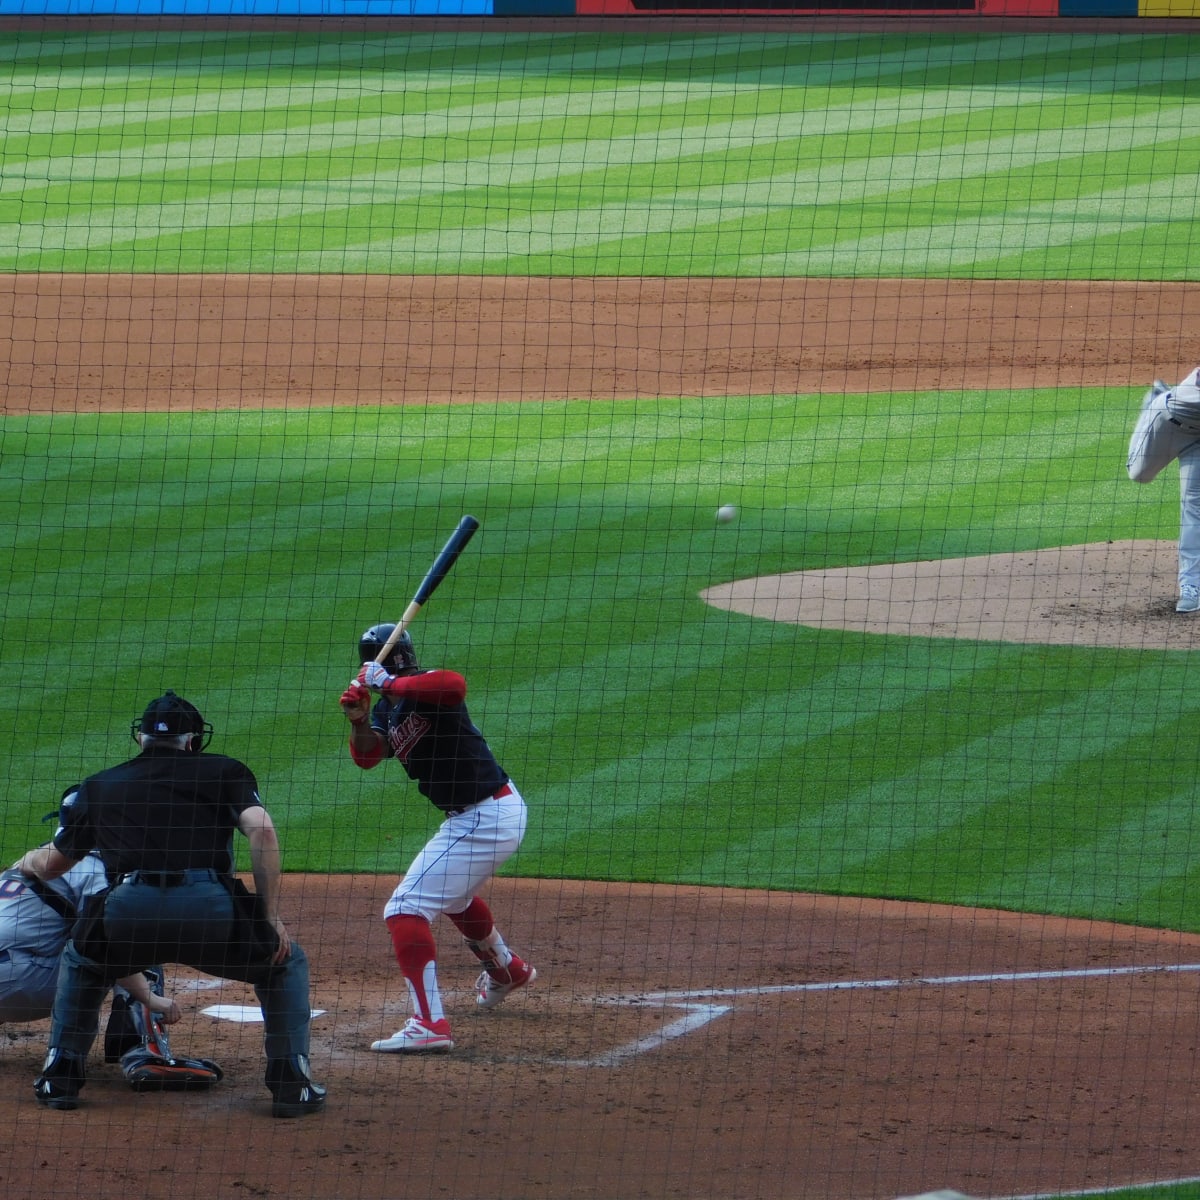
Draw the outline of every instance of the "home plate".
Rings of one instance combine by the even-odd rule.
[[[206,1015],[219,1020],[227,1020],[240,1023],[261,1023],[263,1019],[261,1009],[256,1005],[219,1004],[207,1007],[201,1010],[202,1015]],[[314,1018],[324,1014],[325,1010],[312,1009],[309,1015]]]

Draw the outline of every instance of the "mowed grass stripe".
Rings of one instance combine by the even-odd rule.
[[[943,535],[976,550],[995,548],[992,512],[1021,506],[988,483],[985,508],[924,506],[922,497],[943,487],[939,469],[920,466],[972,430],[988,472],[1003,464],[1020,487],[1031,439],[1051,440],[1074,421],[1109,428],[1113,393],[933,396],[855,399],[828,417],[813,398],[743,400],[716,407],[701,401],[406,411],[37,417],[6,423],[5,453],[19,454],[23,469],[0,485],[7,529],[23,531],[12,592],[46,598],[43,610],[6,606],[6,671],[32,683],[44,669],[30,636],[65,605],[88,611],[91,579],[106,583],[93,633],[89,696],[116,712],[134,708],[146,688],[198,686],[215,716],[265,707],[278,694],[281,646],[306,667],[292,676],[288,717],[229,728],[220,747],[254,760],[300,869],[392,869],[421,833],[419,813],[398,841],[369,850],[363,829],[382,829],[395,800],[386,779],[348,770],[333,703],[346,680],[353,637],[386,609],[387,581],[428,560],[432,532],[477,506],[487,535],[422,624],[420,642],[428,663],[462,664],[479,695],[473,705],[537,807],[538,821],[515,870],[789,886],[810,868],[830,891],[848,878],[913,878],[907,839],[957,836],[947,807],[932,824],[916,808],[921,784],[943,804],[989,760],[991,793],[1020,821],[1025,793],[1055,746],[1080,742],[1079,698],[1119,674],[1137,696],[1174,696],[1169,656],[938,642],[776,626],[704,607],[695,593],[708,582],[829,561],[862,561]],[[42,708],[27,703],[5,713],[16,748],[5,785],[10,839],[27,842],[45,790],[98,750],[71,738],[50,764],[31,753]],[[716,529],[711,508],[733,464],[787,506]],[[1037,468],[1044,483],[1086,505],[1096,476],[1062,453]],[[839,820],[861,794],[871,854],[852,862]],[[849,470],[844,445],[887,466],[887,494],[868,494],[869,470]],[[826,806],[828,838],[814,845],[802,826],[811,805]],[[361,464],[387,445],[388,471],[362,487]],[[871,821],[892,797],[896,827],[887,840]],[[1005,538],[1047,531],[1037,516],[1005,526]],[[1061,805],[1079,798],[1070,770],[1053,781]],[[95,468],[95,503],[75,487],[83,462]],[[820,523],[846,523],[850,535],[809,536]],[[927,514],[925,527],[897,525],[904,510]],[[1120,511],[1110,533],[1118,537],[1139,518]],[[816,457],[824,474],[814,488],[804,464]],[[337,806],[353,802],[356,821],[337,821]],[[941,411],[956,437],[934,437]],[[135,620],[144,637],[128,646],[128,623]],[[1160,780],[1182,762],[1153,764]]]
[[[364,124],[357,115],[338,140],[336,121],[323,128],[312,125],[312,114],[300,114],[308,133],[291,137],[302,145],[299,154],[270,160],[271,138],[252,133],[249,137],[194,139],[194,123],[184,144],[165,142],[163,160],[206,164],[201,176],[212,176],[206,186],[216,188],[223,169],[252,153],[264,173],[247,188],[211,192],[207,203],[203,197],[205,178],[195,179],[190,169],[160,178],[146,172],[135,191],[169,196],[182,187],[181,200],[169,202],[172,211],[161,224],[144,215],[140,204],[116,208],[107,216],[85,217],[83,234],[51,227],[29,232],[28,247],[33,256],[107,247],[136,252],[153,250],[153,265],[167,268],[178,254],[181,269],[208,255],[218,257],[224,269],[248,253],[279,254],[285,258],[295,252],[297,269],[313,267],[410,269],[409,250],[415,267],[441,265],[447,255],[479,254],[485,258],[553,254],[554,245],[570,238],[575,266],[586,267],[590,242],[608,248],[599,265],[608,270],[655,268],[654,247],[643,247],[644,239],[628,239],[627,226],[641,224],[646,205],[629,191],[618,189],[615,203],[596,212],[572,198],[587,199],[588,177],[561,168],[586,160],[605,163],[603,170],[591,173],[593,189],[605,188],[612,171],[640,164],[644,174],[628,179],[626,188],[645,186],[649,195],[664,190],[671,198],[658,220],[650,208],[651,242],[671,231],[676,241],[667,267],[674,272],[687,267],[689,248],[695,258],[695,269],[711,269],[710,256],[728,243],[732,259],[745,258],[748,268],[774,273],[794,268],[788,244],[811,234],[793,215],[798,209],[815,213],[822,189],[834,197],[818,211],[845,226],[844,204],[853,203],[860,183],[848,179],[845,166],[835,168],[836,179],[797,171],[805,137],[785,137],[785,128],[794,117],[804,130],[805,115],[787,113],[717,122],[710,111],[696,112],[695,94],[705,87],[702,79],[685,82],[680,112],[670,113],[673,80],[657,85],[638,82],[632,96],[637,98],[638,120],[648,123],[651,132],[573,141],[570,121],[540,125],[534,152],[511,153],[531,108],[544,111],[545,95],[535,95],[530,103],[516,102],[516,119],[506,126],[485,110],[496,107],[493,97],[459,115],[467,126],[463,147],[451,147],[453,122],[447,121],[447,144],[424,139],[421,146],[437,161],[433,170],[417,170],[408,181],[416,212],[389,208],[404,173],[379,171],[380,165],[403,153],[408,117],[373,117]],[[884,154],[869,156],[867,169],[877,171],[891,211],[905,200],[903,189],[886,189],[887,178],[914,179],[920,166],[932,163],[941,174],[954,156]],[[1022,86],[1011,89],[980,89],[968,103],[1023,104],[1029,92],[1044,98],[1053,76],[1038,84],[1031,76],[1028,62],[1007,64],[1020,76]],[[697,189],[687,187],[688,168],[673,171],[675,159],[689,159],[692,172],[715,159],[730,173],[724,186]],[[1020,147],[993,138],[984,159],[981,190],[986,193],[991,161],[1012,163],[1020,158]],[[962,106],[961,97],[949,92],[931,112],[927,92],[908,101],[919,113],[929,113],[932,124]],[[497,208],[517,213],[512,240],[486,228],[460,239],[458,232],[480,222],[494,224]],[[871,243],[839,241],[838,267],[870,265]],[[853,119],[863,128],[881,126],[882,109],[876,92],[870,105],[853,106]],[[597,110],[613,119],[620,89],[614,89],[607,101],[601,96],[575,124],[595,126]],[[718,214],[718,224],[695,220],[695,247],[686,246],[688,224],[678,221],[681,210],[694,205],[699,219],[707,211]],[[825,144],[831,162],[854,161],[854,150],[831,137]],[[292,190],[292,209],[283,175],[290,172],[319,180],[317,185]],[[379,248],[380,235],[400,224],[421,232]],[[754,176],[765,164],[770,172],[765,200],[754,193]],[[455,175],[455,153],[473,164],[479,183],[472,189],[469,171]],[[520,184],[524,180],[546,179],[545,187],[505,193],[502,188]],[[771,245],[755,245],[759,235],[766,242],[783,238],[783,261],[770,257]],[[558,211],[567,203],[576,204],[576,215],[540,216],[547,203]],[[190,229],[203,230],[203,245],[181,248]],[[808,119],[824,121],[826,138],[838,114],[818,111]],[[779,94],[801,104],[812,89],[784,89]],[[807,199],[794,191],[797,175],[814,193]],[[753,148],[749,164],[734,161],[739,148]],[[821,259],[805,252],[802,268],[817,269]],[[184,198],[192,187],[201,191],[201,200],[190,206]],[[454,230],[444,239],[437,233],[443,222],[452,222]],[[952,61],[957,52],[952,46],[947,52],[950,72],[963,69]],[[400,136],[388,137],[384,126],[393,121]],[[149,227],[148,239],[136,235],[143,219]],[[896,254],[885,245],[875,252],[885,259]],[[1035,161],[1044,149],[1035,142],[1029,153]],[[365,156],[371,164],[365,172],[354,168]],[[961,182],[955,170],[942,188]],[[910,240],[902,250],[905,262],[912,257]],[[459,208],[453,199],[458,188],[465,187]],[[37,199],[34,190],[22,193],[31,205]],[[430,243],[422,260],[416,243]],[[323,182],[340,171],[341,184]],[[949,253],[961,254],[952,235]],[[512,143],[488,141],[513,135]],[[316,237],[321,248],[304,249]],[[244,213],[253,212],[257,219],[246,223]],[[283,132],[275,132],[275,140],[289,141]],[[362,201],[355,201],[354,190],[364,191]],[[114,165],[95,165],[116,174]],[[573,97],[592,105],[591,96]],[[718,264],[724,272],[730,269],[723,258]],[[428,112],[423,139],[430,133]],[[540,270],[545,266],[535,258],[533,265]],[[736,237],[729,225],[741,226]],[[692,124],[698,117],[706,122],[703,126]],[[658,48],[669,57],[669,45]],[[80,166],[86,180],[89,165]],[[769,253],[756,260],[758,249]],[[88,185],[95,190],[94,171]],[[678,146],[671,142],[678,130]],[[971,154],[969,141],[963,155]],[[124,174],[130,164],[120,163]],[[290,119],[290,112],[275,119]]]
[[[546,156],[562,146],[567,162],[588,161],[621,165],[654,160],[643,153],[647,144],[680,158],[692,151],[753,149],[760,142],[788,144],[820,134],[827,140],[828,156],[852,162],[862,156],[853,145],[840,146],[833,135],[870,131],[871,143],[887,149],[898,179],[922,177],[905,163],[923,164],[931,157],[926,144],[921,157],[898,157],[893,139],[901,128],[909,141],[935,122],[939,142],[953,146],[966,112],[977,111],[988,122],[976,132],[993,145],[987,152],[1011,167],[1023,150],[994,139],[1006,106],[1015,115],[1029,112],[1027,96],[986,89],[943,94],[945,107],[931,113],[927,98],[898,98],[882,113],[877,102],[814,108],[808,88],[782,89],[770,112],[760,112],[760,97],[731,86],[723,103],[724,89],[697,81],[689,84],[601,89],[558,97],[566,110],[547,116],[544,96],[464,101],[461,88],[422,92],[410,83],[395,99],[404,99],[405,113],[388,112],[386,96],[347,97],[339,86],[299,90],[298,104],[278,104],[279,89],[217,90],[207,98],[166,93],[162,106],[149,110],[145,100],[100,110],[68,125],[58,140],[79,175],[89,179],[117,178],[141,160],[160,161],[168,156],[149,154],[147,148],[170,146],[173,161],[201,163],[213,169],[241,160],[249,150],[266,159],[281,158],[290,145],[313,155],[332,155],[331,169],[360,157],[392,162],[407,139],[418,137],[432,149],[445,149],[444,161],[474,156],[482,146],[499,145],[501,154],[525,145],[541,156],[529,164],[544,169]],[[31,115],[31,130],[24,136],[14,121],[6,143],[6,154],[23,156],[27,173],[37,178],[48,169],[54,142],[35,125],[53,125],[68,114]],[[107,144],[103,155],[88,156],[89,131],[100,137],[120,132],[123,155]],[[613,155],[597,156],[587,134],[600,125],[606,136],[595,143],[615,142]],[[219,136],[220,117],[237,114],[237,132]],[[1044,155],[1046,138],[1063,136],[1058,122],[1029,151]],[[586,156],[570,154],[573,145],[586,146]],[[1091,108],[1076,115],[1079,121],[1095,115]],[[1166,111],[1159,106],[1153,115],[1161,123]],[[413,97],[425,98],[427,106],[413,105]],[[187,137],[172,137],[176,125]],[[677,129],[681,146],[671,145]],[[455,140],[442,148],[442,137]]]
[[[984,37],[972,41],[939,34],[917,40],[869,34],[853,37],[819,33],[796,36],[746,33],[678,35],[639,31],[635,36],[583,33],[513,35],[457,30],[452,33],[412,31],[401,36],[346,34],[250,34],[233,31],[138,34],[125,32],[11,41],[0,47],[0,62],[53,68],[66,85],[75,73],[90,77],[98,58],[108,68],[119,62],[132,79],[147,79],[164,59],[178,75],[221,72],[235,79],[265,68],[277,73],[340,66],[380,74],[402,68],[408,72],[464,72],[464,62],[472,75],[551,74],[615,73],[625,75],[657,69],[663,75],[690,72],[719,76],[732,72],[773,84],[787,81],[778,71],[813,71],[812,82],[825,84],[859,80],[866,69],[928,72],[943,67],[975,71],[980,54],[989,65],[1007,60],[1030,65],[1041,57],[1058,57],[1080,41],[1060,36]],[[1094,59],[1107,47],[1119,47],[1121,39],[1100,35],[1088,41]],[[914,65],[914,48],[921,52]]]
[[[1159,677],[1161,665],[1148,655],[1140,668],[1118,655],[1099,656],[1092,689],[1056,705],[1057,688],[1045,694],[1012,690],[1012,663],[1030,655],[1008,647],[980,645],[970,683],[921,697],[851,724],[842,736],[806,747],[805,784],[795,798],[795,814],[764,808],[751,836],[731,860],[740,871],[775,860],[771,886],[828,889],[854,894],[921,896],[947,902],[979,903],[1052,912],[1113,911],[1114,870],[1085,875],[1068,889],[1044,880],[1046,865],[1062,862],[1064,846],[1101,861],[1106,843],[1145,799],[1112,769],[1145,748],[1162,722],[1156,713],[1130,709],[1127,686]],[[990,693],[999,706],[983,718],[977,698]],[[1177,823],[1186,800],[1182,791],[1173,803]],[[1105,773],[1114,786],[1101,790],[1094,785]],[[1006,684],[988,693],[989,681]]]

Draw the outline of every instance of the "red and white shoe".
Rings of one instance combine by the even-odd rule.
[[[476,1002],[478,1009],[491,1010],[502,1004],[512,992],[533,982],[537,976],[537,970],[514,955],[508,966],[504,968],[492,968],[481,973],[476,982]]]
[[[372,1051],[387,1053],[415,1053],[448,1052],[454,1048],[449,1022],[445,1018],[431,1022],[415,1016],[408,1019],[403,1027],[389,1038],[378,1040],[371,1044]]]

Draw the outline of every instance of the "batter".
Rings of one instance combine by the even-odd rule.
[[[520,846],[528,822],[525,801],[472,721],[464,702],[467,688],[464,676],[449,670],[421,670],[410,635],[405,630],[383,663],[374,662],[397,627],[378,623],[360,637],[357,660],[364,666],[339,701],[350,723],[349,754],[358,767],[369,770],[387,758],[397,759],[421,792],[446,818],[415,858],[383,910],[397,962],[408,986],[414,1013],[398,1032],[371,1045],[378,1052],[445,1052],[455,1046],[438,988],[432,919],[445,913],[484,968],[476,982],[476,1007],[495,1010],[514,991],[534,981],[537,972],[508,948],[485,901],[476,892]],[[381,696],[371,708],[372,690]]]

